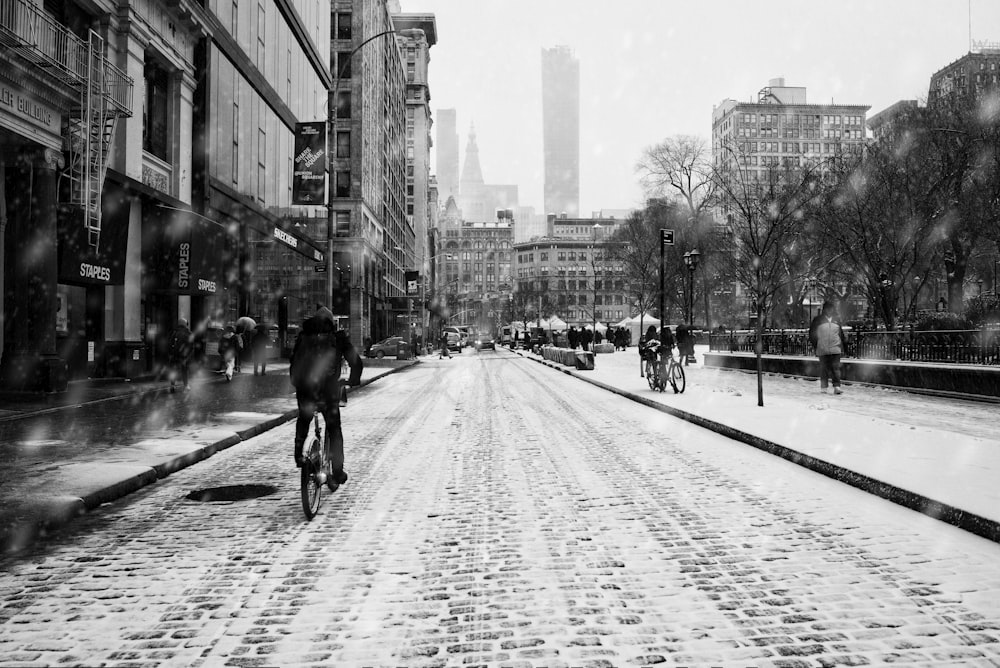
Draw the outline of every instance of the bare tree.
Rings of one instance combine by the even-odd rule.
[[[829,161],[829,187],[823,193],[822,202],[811,217],[816,224],[812,231],[822,244],[864,287],[866,295],[888,330],[896,329],[897,307],[901,304],[904,317],[913,314],[920,289],[926,281],[943,237],[934,220],[925,215],[925,199],[932,184],[927,181],[927,170],[922,169],[923,152],[902,146],[887,137],[872,143],[863,155],[840,155]]]
[[[645,149],[636,166],[642,185],[648,198],[661,198],[681,204],[687,215],[678,215],[675,224],[680,253],[697,248],[701,253],[702,267],[701,295],[706,324],[710,324],[710,302],[715,276],[725,273],[726,259],[719,229],[710,213],[716,199],[717,187],[711,164],[711,156],[705,139],[688,135],[676,135]],[[692,305],[698,301],[692,296]]]
[[[995,88],[977,99],[959,96],[943,97],[914,114],[907,126],[905,137],[922,156],[922,167],[929,181],[924,216],[934,221],[943,238],[943,251],[941,256],[948,285],[948,300],[951,310],[956,310],[963,302],[963,288],[970,261],[984,241],[995,238],[1000,219],[1000,137],[1000,98]]]
[[[773,297],[790,281],[789,268],[798,264],[789,260],[803,234],[807,209],[812,205],[819,191],[818,165],[809,164],[804,166],[770,165],[758,170],[737,144],[723,146],[726,158],[714,173],[722,205],[729,214],[729,226],[734,236],[735,274],[752,301],[756,315],[756,348],[758,387],[758,405],[763,406],[763,378],[761,357],[765,318],[773,306]]]
[[[704,139],[686,135],[680,135],[667,138],[658,144],[646,148],[637,165],[641,183],[648,196],[653,197],[679,198],[683,201],[690,216],[695,219],[700,218],[712,201],[716,187],[712,174],[708,149]]]

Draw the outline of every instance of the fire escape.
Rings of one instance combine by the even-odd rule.
[[[103,38],[91,29],[86,42],[57,22],[29,0],[5,0],[0,6],[0,44],[34,67],[45,72],[75,92],[77,98],[64,122],[63,135],[64,149],[68,155],[66,174],[70,182],[69,203],[80,207],[88,234],[88,243],[95,251],[99,248],[101,229],[101,198],[111,145],[118,119],[131,116],[132,79],[108,61]]]

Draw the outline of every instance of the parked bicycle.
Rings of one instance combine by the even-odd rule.
[[[683,393],[686,387],[686,377],[683,368],[677,359],[673,357],[672,350],[664,350],[659,341],[655,339],[644,343],[641,353],[644,364],[644,373],[651,389],[664,392],[669,383],[675,393]]]

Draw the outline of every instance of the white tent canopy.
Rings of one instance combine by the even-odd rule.
[[[650,325],[660,328],[660,320],[648,314],[642,314],[641,320],[639,315],[623,319],[619,322],[612,325],[615,329],[624,327],[631,332],[631,340],[633,344],[637,344],[639,339]]]
[[[553,317],[541,321],[542,328],[553,331],[563,331],[567,329],[567,323],[557,316],[551,316]]]

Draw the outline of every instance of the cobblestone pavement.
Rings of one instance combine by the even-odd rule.
[[[303,521],[290,453],[292,423],[263,434],[84,517],[75,528],[0,564],[0,665],[217,666],[430,666],[473,665],[548,666],[828,666],[841,665],[1000,666],[1000,546],[769,456],[504,351],[424,362],[359,395],[344,411],[350,481],[328,500],[314,522]],[[199,503],[185,498],[194,489],[246,483],[275,485],[275,494],[241,502]]]

